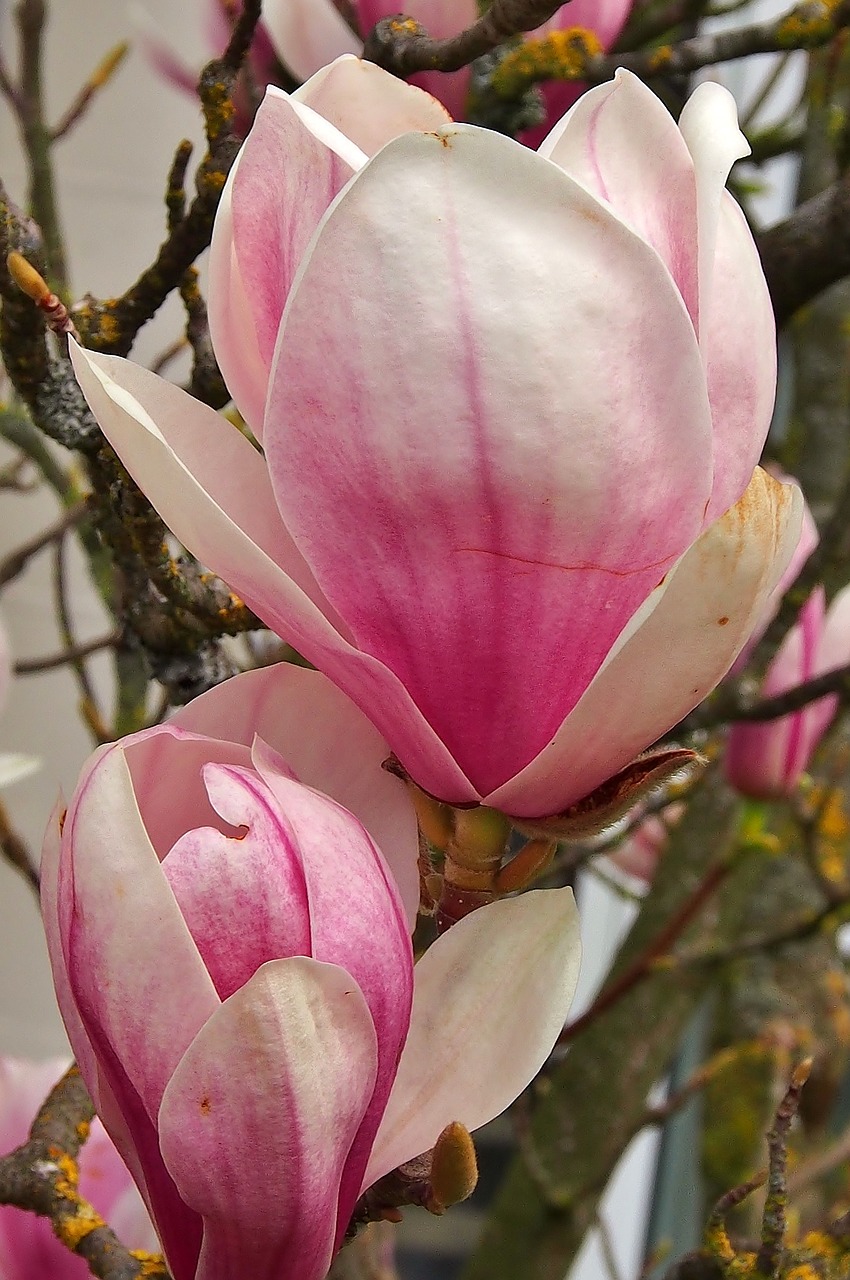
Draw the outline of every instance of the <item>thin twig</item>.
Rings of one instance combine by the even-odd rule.
[[[122,640],[121,632],[112,632],[106,635],[87,642],[82,642],[73,647],[45,657],[19,660],[14,665],[14,675],[22,676],[42,673],[70,663],[75,663],[93,654],[108,648],[115,648]]]
[[[766,1202],[762,1222],[761,1244],[756,1257],[755,1273],[771,1279],[778,1277],[786,1230],[787,1192],[786,1179],[788,1134],[799,1107],[801,1093],[811,1071],[812,1058],[800,1063],[793,1072],[792,1079],[776,1112],[773,1124],[768,1133],[769,1165]]]
[[[57,293],[63,293],[67,283],[67,274],[50,151],[51,142],[50,131],[45,121],[43,90],[43,38],[47,12],[46,0],[19,0],[16,12],[20,43],[21,59],[19,123],[29,170],[29,198],[30,208],[43,236],[48,278]]]
[[[84,113],[97,93],[108,83],[123,61],[129,49],[129,42],[122,41],[109,51],[91,74],[64,114],[49,132],[51,144],[63,138]]]
[[[62,538],[69,529],[77,525],[84,517],[86,510],[85,504],[81,502],[69,508],[50,526],[8,555],[0,564],[0,588],[18,576],[26,567],[31,559],[42,550]]]
[[[23,840],[14,829],[4,805],[0,799],[0,851],[7,862],[23,875],[38,895],[40,886],[39,876],[34,863]]]
[[[581,1015],[566,1026],[559,1036],[557,1043],[563,1045],[570,1042],[649,974],[654,966],[669,950],[672,945],[719,887],[730,870],[728,861],[718,861],[710,869],[692,894],[650,944],[611,984],[605,987],[590,1007]]]
[[[67,651],[74,651],[78,647],[73,631],[67,588],[67,574],[65,544],[66,540],[63,535],[55,545],[53,582],[57,618],[64,646]],[[83,658],[75,658],[71,662],[81,693],[83,714],[95,740],[98,744],[111,740],[99,709],[97,699]]]

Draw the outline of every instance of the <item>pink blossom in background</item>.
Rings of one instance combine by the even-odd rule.
[[[837,695],[829,695],[811,703],[799,711],[770,721],[736,723],[730,730],[725,757],[725,773],[730,784],[745,795],[763,799],[778,798],[792,793],[810,762],[817,746],[835,716],[838,705]],[[797,623],[787,634],[769,667],[761,689],[762,698],[769,698],[782,694],[809,680],[850,663],[850,587],[841,591],[826,609],[824,588],[818,586],[801,609]]]
[[[264,0],[263,16],[282,62],[303,82],[344,53],[361,54],[365,38],[377,22],[400,11],[391,0],[353,0],[351,7],[358,20],[358,31],[354,33],[332,0]],[[528,34],[530,39],[579,26],[591,30],[604,48],[608,47],[622,30],[633,0],[571,0],[540,28]],[[402,11],[422,24],[432,38],[452,37],[473,24],[479,15],[476,0],[411,0]],[[471,73],[468,67],[453,73],[423,72],[411,77],[412,82],[438,98],[456,119],[463,119]],[[537,146],[553,123],[577,98],[583,86],[554,83],[543,88],[547,123],[522,135],[526,144]]]
[[[652,883],[658,864],[667,842],[671,826],[681,818],[685,807],[679,803],[669,804],[660,814],[650,814],[639,821],[609,856],[609,861],[621,872],[647,887]]]
[[[201,68],[187,63],[170,42],[141,1],[131,3],[131,14],[141,49],[156,72],[173,86],[195,98]],[[268,84],[277,84],[280,79],[280,65],[264,25],[261,21],[256,28],[247,62],[251,80],[261,93]],[[241,0],[206,0],[206,29],[210,59],[224,52],[231,33],[234,17],[241,8]],[[242,137],[249,129],[253,120],[254,105],[240,76],[234,92],[234,102],[236,109],[235,129]]]
[[[80,1156],[80,1193],[115,1230],[127,1248],[152,1251],[159,1247],[145,1208],[127,1169],[99,1121],[95,1120]],[[48,1220],[14,1206],[0,1206],[0,1275],[3,1280],[83,1280],[91,1274],[85,1261],[71,1252],[57,1239]],[[68,1060],[58,1059],[38,1063],[0,1056],[0,1154],[5,1154],[24,1142],[40,1105],[69,1065]]]
[[[44,916],[58,999],[75,1055],[99,1113],[136,1179],[158,1230],[174,1280],[323,1280],[363,1188],[432,1145],[452,1120],[474,1129],[502,1111],[539,1071],[563,1025],[576,983],[579,947],[576,911],[570,890],[540,891],[488,905],[460,922],[429,949],[414,971],[409,931],[418,904],[418,831],[406,787],[382,768],[388,746],[350,701],[320,673],[284,664],[230,679],[180,712],[172,721],[96,751],[84,772],[63,823],[51,822],[42,861]]]
[[[290,96],[270,89],[229,180],[216,221],[210,260],[209,311],[214,348],[233,399],[266,453],[214,412],[130,361],[73,350],[74,365],[89,404],[125,464],[180,540],[232,585],[265,622],[345,690],[377,726],[421,788],[451,804],[481,801],[517,818],[557,815],[617,773],[696,705],[723,676],[753,629],[800,536],[801,494],[755,469],[771,416],[775,382],[774,323],[758,255],[743,216],[723,184],[733,161],[747,152],[729,93],[713,83],[699,86],[676,125],[654,94],[628,72],[584,95],[535,153],[494,132],[451,123],[434,99],[369,64],[343,57]]]
[[[556,12],[551,19],[529,35],[531,39],[544,36],[556,31],[579,28],[593,32],[606,52],[620,34],[631,11],[633,0],[571,0],[568,4]],[[537,148],[547,135],[552,126],[573,104],[585,90],[586,86],[580,82],[549,82],[539,86],[544,101],[545,117],[541,124],[525,131],[519,137],[525,145]]]

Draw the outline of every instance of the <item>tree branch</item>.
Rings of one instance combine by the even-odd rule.
[[[77,1189],[79,1177],[77,1159],[89,1132],[94,1110],[76,1066],[72,1066],[53,1089],[34,1120],[28,1141],[0,1160],[0,1203],[13,1205],[48,1218],[56,1235],[66,1246],[85,1260],[91,1272],[102,1280],[170,1280],[161,1257],[126,1249],[89,1203],[82,1199]]]

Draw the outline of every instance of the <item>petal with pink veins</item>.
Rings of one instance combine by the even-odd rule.
[[[685,104],[679,119],[679,129],[693,161],[698,205],[698,235],[700,314],[704,306],[705,296],[718,276],[715,255],[718,238],[721,204],[732,199],[725,190],[725,185],[734,162],[750,154],[750,147],[738,124],[736,103],[730,92],[722,85],[707,81],[698,85]]]
[[[257,438],[261,438],[269,369],[283,307],[304,250],[325,210],[366,157],[336,130],[278,90],[270,86],[260,106],[252,129],[230,172],[215,221],[210,251],[209,318],[211,337],[221,371],[235,403]],[[286,173],[286,182],[270,181],[270,174]]]
[[[412,930],[419,902],[418,835],[415,815],[404,784],[381,767],[390,753],[385,740],[355,704],[323,674],[287,663],[282,663],[241,674],[220,684],[178,711],[168,725],[251,747],[255,735],[283,758],[298,780],[335,798],[342,806],[360,819],[388,862],[402,898]],[[262,760],[255,757],[255,767],[263,768]]]
[[[701,289],[701,341],[714,426],[715,474],[711,501],[706,513],[707,523],[719,517],[740,497],[759,459],[770,424],[776,389],[776,355],[775,324],[769,292],[752,236],[741,209],[727,192],[721,195],[712,277]]]
[[[541,750],[589,683],[623,626],[698,533],[710,486],[711,428],[698,345],[680,297],[654,251],[562,172],[503,136],[462,125],[442,132],[406,135],[385,147],[344,191],[326,217],[289,301],[277,350],[266,420],[267,460],[284,520],[360,647],[393,671],[466,774],[481,793],[501,785]],[[387,738],[423,788],[437,792],[408,761],[391,733]]]
[[[162,868],[220,999],[225,1000],[246,983],[264,960],[311,954],[311,931],[306,886],[300,857],[290,825],[253,770],[208,763],[202,772],[211,803],[232,832],[203,826],[183,834],[162,862]]]
[[[79,383],[102,429],[143,491],[180,541],[202,561],[238,589],[243,599],[262,619],[336,682],[370,718],[423,787],[449,802],[464,803],[481,798],[415,706],[401,682],[382,664],[349,644],[346,630],[324,598],[276,512],[263,459],[231,424],[184,392],[129,361],[87,352],[72,343],[71,350]]]
[[[697,190],[690,153],[672,117],[656,95],[633,74],[618,69],[614,80],[587,91],[540,145],[539,154],[550,159],[584,187],[608,204],[614,213],[656,250],[672,275],[696,329],[698,314]]]
[[[152,1117],[156,1114],[163,1089],[187,1044],[219,1003],[205,967],[166,881],[140,818],[122,748],[114,745],[96,753],[68,811],[62,838],[73,850],[73,857],[60,859],[57,897],[60,929],[76,1005],[87,1011],[129,1072]],[[152,1021],[148,1011],[175,1009],[170,993],[176,988],[181,991],[180,1007],[171,1020],[163,1015]],[[159,959],[157,965],[140,965],[137,957],[144,948]],[[114,973],[115,985],[106,979]]]
[[[374,1138],[387,1102],[409,1026],[413,984],[413,959],[409,928],[397,887],[377,847],[353,816],[336,803],[287,778],[263,770],[264,777],[292,831],[301,858],[312,933],[310,954],[318,961],[338,964],[354,977],[367,1003],[377,1032],[378,1060],[373,1096],[351,1150],[339,1198],[343,1231],[358,1195]]]
[[[375,1079],[376,1037],[369,1011],[356,983],[340,968],[300,957],[268,962],[204,1024],[178,1065],[165,1091],[158,1119],[163,1158],[187,1202],[204,1220],[204,1239],[195,1280],[229,1280],[239,1274],[258,1280],[325,1280],[337,1232],[337,1195],[352,1143],[371,1097]]]
[[[311,108],[353,142],[367,156],[371,156],[393,139],[408,131],[431,131],[446,125],[452,119],[446,109],[428,93],[401,80],[368,61],[346,56],[321,69],[293,94],[293,100]]]
[[[501,1113],[533,1079],[549,1055],[568,1014],[578,978],[581,950],[578,914],[571,889],[535,891],[487,905],[457,923],[431,946],[415,968],[414,1002],[409,1035],[363,1184],[364,1189],[400,1164],[431,1148],[446,1125],[457,1120],[473,1131]]]
[[[602,670],[550,743],[523,773],[486,798],[487,804],[518,816],[546,816],[588,794],[684,717],[720,680],[746,639],[793,552],[800,535],[804,499],[796,486],[781,484],[758,468],[744,497],[698,539],[678,565],[657,608]]]

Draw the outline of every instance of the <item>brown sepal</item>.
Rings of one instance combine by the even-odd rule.
[[[694,773],[707,763],[697,751],[683,748],[668,748],[643,754],[592,792],[559,814],[541,818],[511,818],[512,823],[517,830],[529,836],[556,839],[560,841],[580,841],[596,835],[621,819],[637,804],[647,798],[649,794],[679,775]]]

